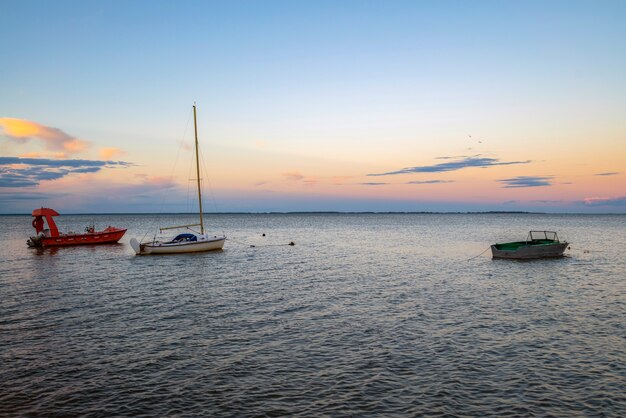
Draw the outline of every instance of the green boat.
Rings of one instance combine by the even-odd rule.
[[[521,241],[495,244],[491,245],[492,254],[493,258],[512,259],[532,259],[561,257],[570,244],[564,241],[559,241],[557,233],[553,231],[530,231],[525,241]]]

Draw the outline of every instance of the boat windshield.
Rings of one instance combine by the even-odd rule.
[[[559,241],[558,238],[557,233],[553,231],[530,231],[529,234],[529,239],[530,241],[537,240],[544,240]]]

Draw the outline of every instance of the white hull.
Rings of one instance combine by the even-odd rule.
[[[153,242],[140,244],[135,238],[130,239],[130,243],[137,255],[168,254],[175,254],[213,251],[222,249],[227,237],[216,237],[211,239],[175,243]]]

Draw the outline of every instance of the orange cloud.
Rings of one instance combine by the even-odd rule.
[[[99,152],[102,159],[108,160],[125,154],[126,153],[122,150],[118,148],[112,147],[108,147],[104,148],[101,148]]]
[[[52,153],[29,152],[29,153],[20,154],[19,157],[26,158],[48,158],[65,159],[67,158],[67,154],[62,152]]]
[[[53,151],[62,151],[72,153],[77,153],[85,149],[89,146],[89,142],[74,137],[57,128],[45,126],[31,121],[13,118],[0,118],[0,127],[2,127],[6,136],[12,139],[17,140],[27,141],[34,138],[43,142],[45,149]]]

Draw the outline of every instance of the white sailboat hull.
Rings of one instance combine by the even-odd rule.
[[[204,240],[181,242],[161,242],[139,243],[135,238],[131,239],[130,243],[137,255],[179,254],[184,253],[205,252],[217,250],[221,250],[225,244],[226,237],[212,237]]]

